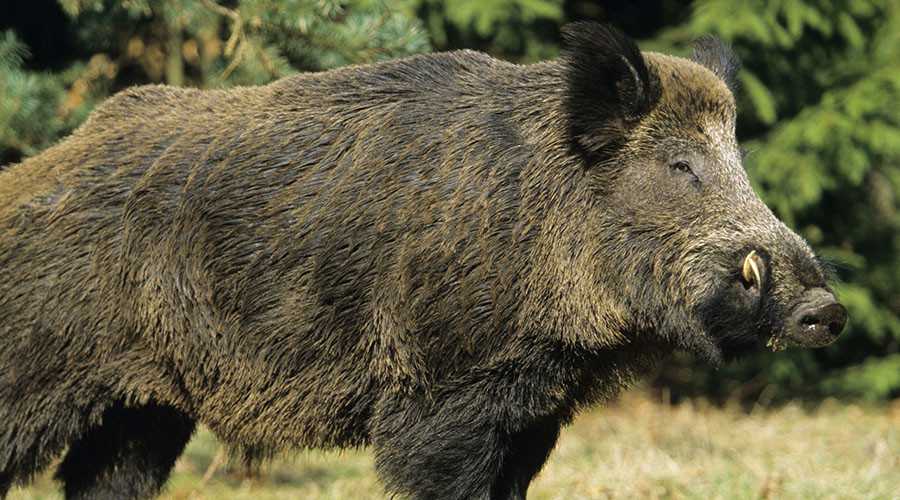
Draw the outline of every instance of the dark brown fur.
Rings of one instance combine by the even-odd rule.
[[[744,206],[710,205],[693,226],[662,209],[644,213],[629,201],[629,164],[656,157],[652,145],[673,138],[732,148],[734,107],[730,92],[713,72],[687,60],[640,54],[624,36],[607,28],[577,26],[569,31],[570,52],[560,60],[521,67],[466,50],[287,78],[264,87],[206,91],[155,86],[132,89],[107,100],[71,138],[0,175],[0,492],[40,471],[69,446],[59,474],[70,496],[140,497],[155,494],[198,421],[252,460],[289,448],[373,446],[380,475],[390,491],[419,498],[520,498],[552,448],[559,429],[580,407],[610,396],[674,348],[686,347],[716,362],[727,347],[709,325],[725,317],[777,318],[777,312],[718,304],[725,281],[710,269],[730,273],[741,252],[754,242],[785,249],[803,265],[812,253],[753,196],[745,177],[720,180],[735,183]],[[703,218],[733,219],[750,228],[744,236],[727,239],[723,221]],[[603,85],[602,105],[585,108],[592,82]],[[795,276],[794,268],[775,267],[775,274]],[[810,263],[811,281],[822,281],[821,273]]]

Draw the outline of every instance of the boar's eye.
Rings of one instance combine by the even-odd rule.
[[[678,161],[671,164],[670,166],[673,170],[684,173],[693,174],[693,172],[689,164],[685,161]]]
[[[696,188],[699,188],[701,183],[700,179],[693,170],[689,162],[683,160],[679,160],[674,162],[670,163],[669,168],[675,174],[679,176],[685,175],[689,179],[691,184]]]

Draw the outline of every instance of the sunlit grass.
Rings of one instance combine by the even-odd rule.
[[[565,430],[552,457],[529,491],[529,498],[540,500],[560,499],[645,498],[735,499],[783,498],[900,499],[900,401],[886,407],[868,408],[828,401],[811,411],[796,405],[747,413],[736,408],[717,408],[694,401],[671,406],[660,404],[641,394],[629,394],[613,405],[597,409],[578,418],[573,426]],[[373,471],[372,455],[366,451],[302,452],[277,460],[255,475],[220,460],[226,455],[209,431],[198,432],[178,464],[162,497],[172,499],[282,499],[286,498],[361,499],[386,498]],[[27,489],[14,489],[9,496],[13,500],[61,497],[49,472]]]

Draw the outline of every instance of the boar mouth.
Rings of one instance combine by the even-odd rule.
[[[768,270],[765,262],[756,250],[751,250],[742,260],[741,266],[741,271],[739,280],[748,294],[751,295],[752,300],[760,307],[762,300],[762,291],[765,284],[764,278],[768,277]],[[787,348],[786,336],[783,328],[771,328],[766,332],[767,328],[762,328],[758,338],[766,341],[766,347],[776,352]]]
[[[777,294],[768,254],[763,250],[749,250],[729,259],[731,264],[719,268],[719,286],[701,301],[694,313],[701,323],[701,335],[686,333],[680,346],[717,365],[722,361],[741,357],[766,348],[776,352],[792,346],[810,348],[826,346],[835,341],[847,319],[847,311],[835,298],[831,291],[822,284],[805,289],[797,299],[785,304],[781,292]]]
[[[767,314],[765,295],[770,286],[768,269],[762,255],[758,251],[752,250],[728,258],[729,263],[718,268],[715,272],[720,275],[714,279],[720,284],[703,300],[696,312],[703,325],[703,336],[710,344],[698,341],[697,346],[707,345],[693,352],[717,364],[724,360],[733,359],[758,351],[770,336],[765,333],[780,330],[773,327],[775,315]]]
[[[836,300],[835,296],[824,287],[813,287],[805,291],[797,303],[792,308],[784,321],[779,321],[781,328],[772,328],[765,345],[774,352],[781,351],[791,346],[810,348],[827,346],[835,341],[845,325],[848,316],[846,308]],[[763,292],[768,274],[766,261],[753,249],[742,259],[740,279],[746,290],[762,305]]]

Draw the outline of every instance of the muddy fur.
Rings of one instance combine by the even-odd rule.
[[[734,100],[725,82],[732,59],[722,45],[705,40],[696,62],[638,51],[634,43],[612,28],[583,24],[567,27],[567,51],[557,60],[521,67],[466,50],[287,78],[263,87],[210,91],[154,86],[131,89],[108,99],[70,138],[0,175],[0,493],[40,471],[68,449],[57,475],[70,497],[148,497],[157,493],[198,422],[252,462],[286,449],[371,446],[388,492],[415,498],[521,498],[555,444],[559,429],[582,407],[611,396],[674,349],[683,347],[715,363],[736,349],[758,344],[759,330],[775,328],[799,290],[824,279],[807,246],[773,217],[748,186],[734,141]],[[763,300],[743,295],[734,282],[746,249],[763,249],[772,267]],[[692,178],[668,168],[675,153],[706,159]]]

